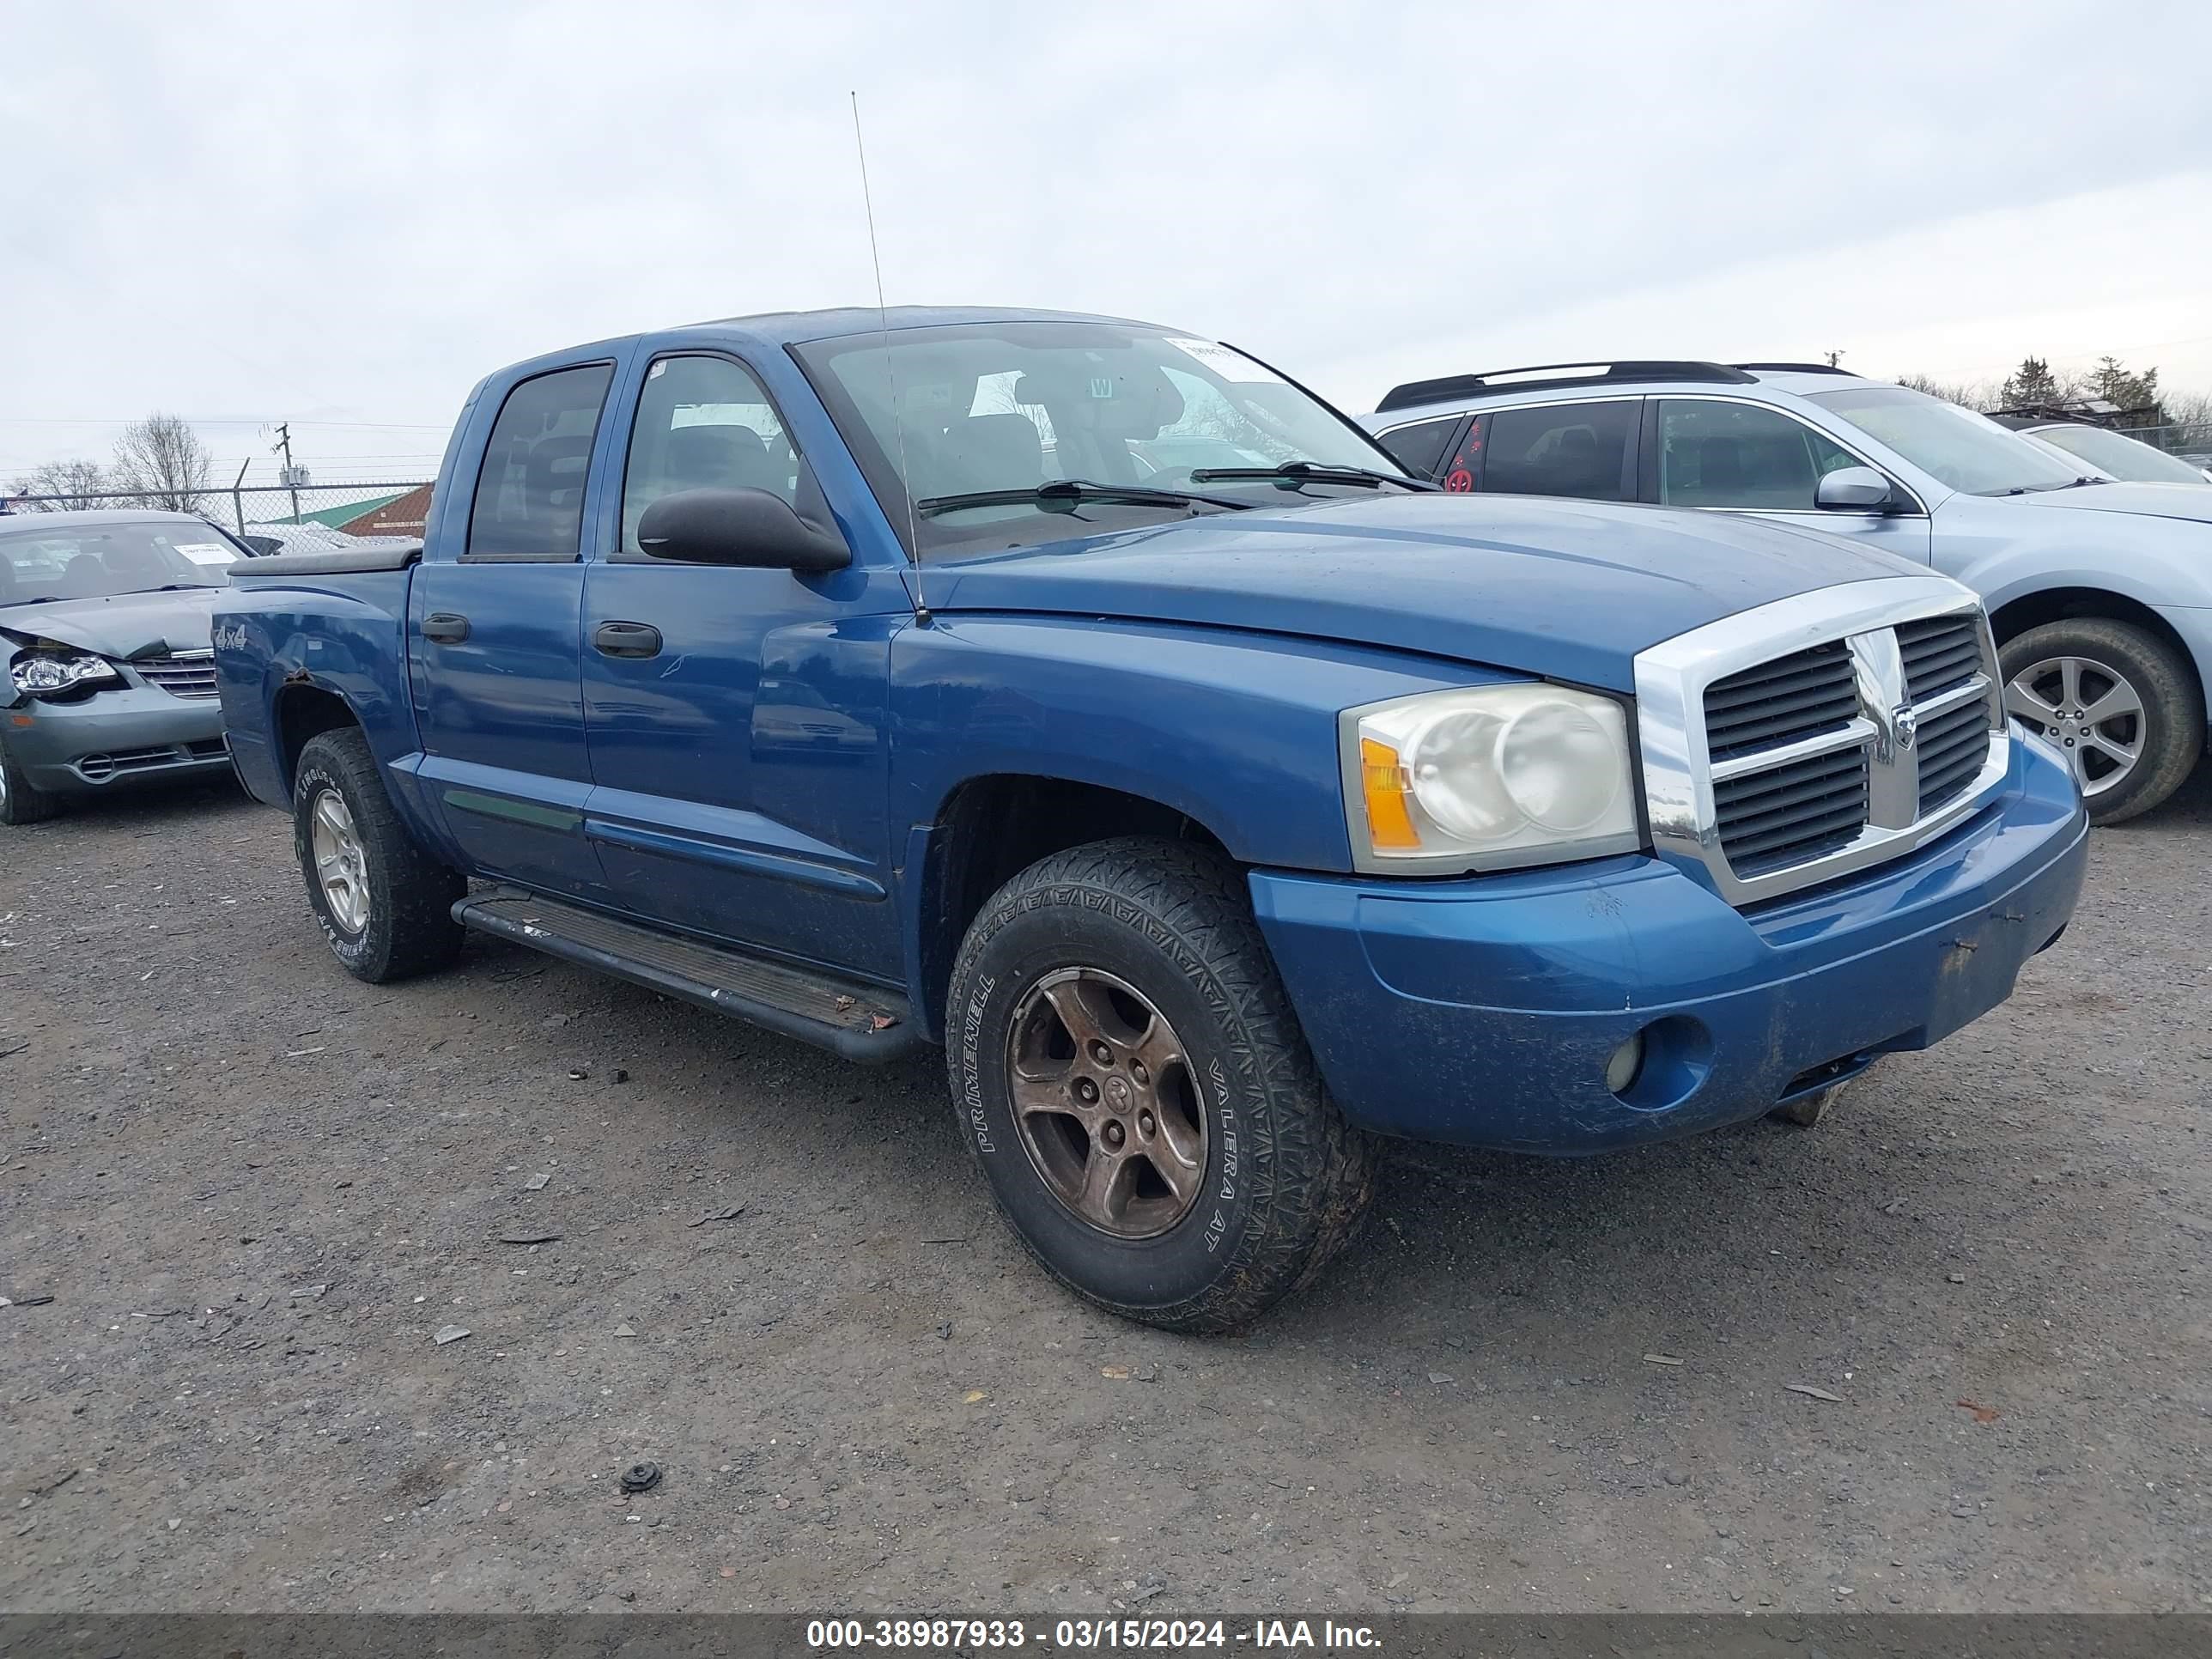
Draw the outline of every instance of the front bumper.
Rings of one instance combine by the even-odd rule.
[[[61,703],[25,697],[0,711],[9,750],[34,787],[54,793],[83,793],[225,774],[229,770],[221,706],[216,699],[181,698],[155,687],[129,687]]]
[[[1448,883],[1385,883],[1257,871],[1250,878],[1255,911],[1330,1091],[1353,1122],[1380,1133],[1557,1155],[1592,1152],[1722,1127],[1852,1073],[1880,1052],[1928,1047],[2005,1000],[2026,958],[2052,942],[2074,912],[2086,866],[2087,821],[2067,769],[2033,743],[2021,742],[2004,790],[1990,807],[1941,840],[1855,878],[1740,912],[1671,865],[1644,854]],[[1642,1073],[1619,1094],[1606,1085],[1607,1060],[1639,1032],[1646,1042]]]

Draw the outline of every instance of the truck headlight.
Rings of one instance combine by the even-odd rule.
[[[33,650],[18,654],[10,664],[10,677],[17,692],[33,696],[52,696],[101,685],[121,685],[123,679],[112,664],[97,654],[61,653]]]
[[[1364,872],[1434,874],[1551,862],[1632,850],[1642,844],[1635,812],[1626,717],[1622,704],[1605,696],[1547,684],[1520,683],[1426,693],[1351,709],[1340,717],[1348,823],[1356,867]]]

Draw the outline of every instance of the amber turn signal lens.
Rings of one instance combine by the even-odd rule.
[[[1396,750],[1375,738],[1361,738],[1361,771],[1364,804],[1372,847],[1376,850],[1407,851],[1418,849],[1421,842],[1407,808],[1408,784]]]

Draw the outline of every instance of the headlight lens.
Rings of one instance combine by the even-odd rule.
[[[1632,849],[1641,843],[1634,811],[1626,717],[1621,704],[1604,696],[1549,684],[1515,684],[1425,694],[1347,711],[1342,718],[1348,817],[1357,866],[1367,871],[1443,872],[1547,862]]]
[[[49,696],[92,686],[122,684],[121,676],[108,660],[94,654],[66,654],[34,651],[18,654],[11,664],[10,675],[17,692],[34,696]]]

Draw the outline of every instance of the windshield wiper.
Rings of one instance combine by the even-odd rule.
[[[1437,493],[1442,488],[1434,483],[1355,466],[1328,465],[1298,459],[1274,467],[1195,468],[1188,474],[1195,483],[1261,480],[1274,481],[1290,489],[1311,483],[1379,488],[1387,484],[1420,493]]]
[[[1005,505],[1034,505],[1047,512],[1070,514],[1083,501],[1182,507],[1204,505],[1228,510],[1248,510],[1252,503],[1201,494],[1146,487],[1106,484],[1085,480],[1054,480],[1034,487],[974,491],[919,500],[915,505],[917,514],[931,516],[969,507]]]
[[[2100,485],[2112,481],[2100,477],[2081,475],[2066,483],[2055,485],[2013,486],[1992,492],[1981,492],[2002,496],[2011,496],[2042,493],[2050,493],[2081,487]]]

